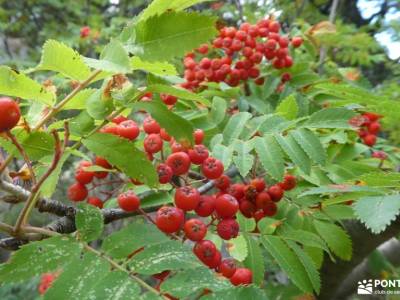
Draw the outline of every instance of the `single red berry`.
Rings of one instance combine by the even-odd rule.
[[[133,140],[137,138],[140,132],[140,130],[137,124],[132,120],[128,120],[120,123],[117,127],[117,134],[122,137],[131,140]]]
[[[200,68],[205,69],[209,69],[211,66],[211,60],[207,57],[205,57],[201,59],[199,63]]]
[[[267,216],[271,217],[274,216],[277,212],[277,206],[275,202],[271,201],[270,202],[266,202],[264,207],[263,210],[264,215]]]
[[[118,125],[119,124],[125,121],[129,120],[127,117],[120,115],[112,119],[112,122]]]
[[[207,53],[209,49],[208,45],[207,44],[203,44],[198,48],[195,50],[201,54],[207,54]]]
[[[375,145],[377,139],[375,135],[371,134],[369,134],[364,137],[363,136],[363,141],[366,145],[371,147]]]
[[[256,210],[256,206],[250,201],[246,200],[240,202],[239,209],[243,215],[247,218],[251,218],[255,212]]]
[[[95,165],[99,166],[106,169],[111,169],[112,167],[112,165],[105,159],[101,157],[97,156],[95,159]]]
[[[161,128],[160,131],[160,137],[165,141],[171,141],[171,137],[164,128]]]
[[[270,196],[272,200],[272,201],[277,202],[281,200],[284,194],[284,190],[278,185],[273,185],[268,189],[268,193]]]
[[[237,200],[232,196],[228,194],[224,194],[216,198],[215,205],[215,209],[218,215],[223,218],[230,218],[234,216],[237,212],[239,208],[239,204]]]
[[[291,190],[296,187],[296,177],[290,174],[288,174],[284,176],[284,180],[279,185],[282,189],[286,191]]]
[[[257,192],[261,192],[262,191],[266,188],[266,184],[264,179],[262,178],[253,178],[255,179],[251,180],[250,184],[255,187]]]
[[[290,81],[292,77],[290,73],[283,73],[281,76],[281,80],[282,82],[286,82]]]
[[[186,150],[185,147],[181,144],[173,140],[171,140],[170,147],[171,147],[171,151],[174,153],[181,152],[187,152],[187,148]]]
[[[224,167],[221,161],[217,160],[217,159],[212,157],[208,157],[208,158],[204,160],[201,166],[202,173],[209,179],[216,179],[222,175],[224,170]]]
[[[172,169],[167,165],[162,163],[157,166],[157,171],[159,179],[159,181],[161,184],[165,184],[169,182],[172,179],[173,173]]]
[[[159,134],[149,134],[144,140],[144,148],[146,152],[152,153],[156,153],[162,150],[163,142]]]
[[[204,145],[198,144],[200,145],[195,145],[193,148],[188,150],[188,154],[192,163],[198,165],[202,164],[204,161],[204,160],[208,158],[209,154],[208,150]]]
[[[222,257],[221,252],[217,250],[215,254],[211,260],[206,260],[202,262],[211,269],[215,269],[220,265]]]
[[[181,209],[185,211],[188,211],[193,210],[198,206],[200,199],[200,194],[196,188],[189,186],[185,186],[177,189],[176,190],[174,198],[176,206]]]
[[[162,206],[157,212],[156,219],[155,221],[158,228],[163,232],[168,233],[172,233],[176,232],[180,230],[183,224],[184,220],[184,215],[183,211],[178,208],[174,207],[166,206]]]
[[[133,191],[129,190],[129,191],[123,193],[118,196],[118,201],[119,207],[125,211],[131,212],[135,211],[139,208],[140,204],[140,200],[139,198]]]
[[[259,209],[263,209],[269,205],[269,201],[270,203],[272,201],[270,196],[269,193],[264,191],[264,192],[259,193],[256,198],[256,207]]]
[[[175,105],[176,101],[177,103],[178,98],[172,95],[162,94],[160,96],[162,101],[167,105]]]
[[[287,37],[283,36],[281,36],[279,40],[279,44],[281,48],[287,48],[289,44],[289,39]]]
[[[272,21],[272,23],[271,21],[268,28],[270,32],[273,32],[278,33],[280,29],[280,23],[276,21]]]
[[[74,184],[73,184],[68,188],[67,195],[70,200],[73,201],[77,202],[82,201],[86,198],[88,194],[88,191],[84,185],[78,182]]]
[[[201,195],[200,198],[199,202],[196,208],[195,207],[195,212],[198,216],[203,217],[207,217],[211,215],[214,212],[215,208],[215,197],[211,195]]]
[[[259,210],[254,213],[254,218],[256,222],[257,222],[264,218],[265,216],[264,212],[263,210]]]
[[[147,134],[158,133],[160,132],[160,125],[150,116],[149,116],[145,118],[143,122],[143,129]]]
[[[234,260],[230,258],[229,258],[221,260],[221,263],[218,268],[219,272],[225,277],[228,278],[232,277],[236,270],[236,264]]]
[[[200,129],[196,129],[193,134],[194,138],[195,144],[202,144],[202,143],[204,139],[204,131]]]
[[[166,163],[172,170],[174,175],[181,175],[187,173],[190,167],[190,159],[188,155],[184,152],[175,152],[177,153],[173,153],[167,158]]]
[[[223,191],[227,189],[230,185],[231,184],[231,180],[229,176],[223,174],[218,178],[215,181],[215,185],[218,189]]]
[[[203,240],[196,242],[196,243],[193,248],[193,252],[203,263],[208,262],[212,262],[215,255],[217,251],[215,244],[211,241],[207,240]]]
[[[118,127],[117,125],[113,123],[114,124],[108,124],[101,129],[100,130],[101,133],[105,133],[109,134],[118,135],[117,130],[118,132]]]
[[[84,168],[92,166],[92,163],[88,161],[82,161],[76,170],[75,175],[75,177],[76,181],[84,185],[89,183],[92,182],[94,175],[95,175],[94,172],[89,172],[84,170]]]
[[[206,235],[207,231],[207,227],[206,226],[201,220],[197,219],[191,219],[187,221],[186,221],[184,225],[184,230],[186,237],[190,240],[194,241],[198,241],[203,240]]]
[[[245,187],[243,184],[237,183],[232,185],[227,189],[227,193],[231,195],[235,198],[238,199],[242,199],[244,196],[244,191]]]
[[[368,119],[369,119],[370,122],[372,122],[376,121],[383,116],[380,115],[372,112],[367,112],[363,114],[364,117]]]
[[[286,68],[290,68],[293,64],[293,60],[291,56],[286,56],[284,59],[285,64],[284,62],[285,69]]]
[[[80,30],[80,36],[81,38],[85,38],[89,36],[91,31],[90,27],[88,26],[83,26]]]
[[[89,197],[87,201],[88,203],[88,204],[92,205],[101,209],[103,208],[103,203],[99,198],[95,197]]]
[[[250,269],[244,268],[237,268],[234,274],[230,278],[230,282],[234,285],[236,286],[241,285],[247,285],[252,283],[252,272]]]
[[[225,240],[229,240],[238,236],[239,230],[239,225],[236,220],[232,219],[223,219],[218,223],[217,228],[217,232],[220,237]]]
[[[19,107],[17,103],[12,99],[8,97],[0,97],[0,132],[3,132],[8,131],[15,127],[18,123],[21,115]]]
[[[380,123],[377,121],[373,121],[375,122],[371,122],[368,126],[368,133],[372,134],[376,134],[375,135],[380,131],[381,127]]]
[[[299,47],[302,45],[303,41],[302,37],[293,37],[291,43],[294,48],[298,48]]]

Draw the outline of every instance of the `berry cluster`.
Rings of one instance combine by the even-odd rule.
[[[50,288],[54,280],[57,278],[58,274],[54,273],[45,273],[41,275],[40,282],[38,287],[38,291],[40,295],[44,295],[48,288]]]
[[[211,50],[209,44],[203,44],[193,52],[186,55],[184,59],[184,64],[185,70],[184,75],[186,82],[181,86],[188,89],[195,89],[203,82],[224,82],[232,86],[237,86],[242,82],[251,79],[257,84],[262,85],[265,79],[261,77],[260,66],[264,59],[271,62],[272,67],[279,69],[290,68],[293,64],[293,59],[290,55],[289,44],[294,48],[300,47],[303,42],[302,37],[293,37],[290,41],[289,37],[280,34],[281,25],[278,21],[271,19],[259,20],[256,24],[245,23],[241,24],[239,28],[231,27],[222,27],[219,31],[219,36],[213,40]]]
[[[364,144],[370,147],[374,146],[376,142],[378,133],[379,133],[381,128],[381,123],[380,125],[379,120],[382,116],[379,115],[375,113],[369,112],[365,112],[367,113],[362,114],[362,119],[358,133],[359,136],[362,140]]]

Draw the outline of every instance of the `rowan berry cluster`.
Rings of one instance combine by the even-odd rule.
[[[279,69],[290,68],[293,64],[293,59],[290,53],[289,46],[296,48],[301,46],[303,42],[302,37],[293,37],[292,39],[280,33],[281,26],[278,21],[271,19],[259,20],[256,24],[245,23],[241,24],[239,28],[233,27],[222,27],[219,31],[218,37],[214,39],[211,46],[207,44],[203,44],[193,52],[186,55],[184,59],[184,66],[185,68],[184,77],[186,81],[181,87],[193,90],[200,86],[204,82],[224,82],[231,86],[237,86],[242,82],[253,79],[255,83],[261,85],[264,83],[264,78],[262,77],[260,67],[263,62],[270,61],[273,68]]]
[[[359,136],[362,140],[364,144],[370,147],[374,146],[376,142],[378,133],[380,132],[381,126],[379,120],[382,116],[375,113],[369,112],[365,112],[367,113],[362,114],[362,119],[358,133]]]

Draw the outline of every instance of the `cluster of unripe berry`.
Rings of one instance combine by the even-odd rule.
[[[232,86],[237,86],[242,82],[252,79],[257,84],[262,85],[265,79],[261,76],[260,65],[264,59],[270,61],[272,66],[277,69],[290,68],[293,64],[293,59],[290,54],[289,45],[295,48],[300,47],[303,42],[302,37],[294,37],[290,39],[286,36],[280,34],[281,25],[278,21],[271,19],[262,19],[255,24],[245,23],[241,24],[239,28],[233,27],[222,27],[219,31],[218,37],[214,39],[211,46],[207,44],[203,44],[193,52],[186,55],[184,59],[184,65],[185,69],[184,76],[186,82],[181,86],[188,89],[195,89],[203,82],[224,82]]]
[[[367,112],[362,114],[362,118],[359,130],[358,129],[358,134],[359,136],[362,140],[364,144],[370,147],[374,146],[376,142],[378,133],[380,132],[381,126],[379,120],[382,116],[375,113],[369,112]]]

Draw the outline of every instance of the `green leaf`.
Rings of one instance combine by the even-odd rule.
[[[78,206],[78,209],[75,218],[75,223],[79,234],[79,238],[84,241],[89,242],[95,240],[100,237],[103,231],[104,223],[103,216],[100,209],[92,205],[87,204],[83,203]]]
[[[89,115],[87,111],[84,110],[70,121],[70,130],[73,135],[82,136],[91,132],[95,127],[95,123],[93,118]]]
[[[304,252],[302,248],[294,242],[292,241],[287,241],[287,243],[297,256],[304,267],[308,276],[309,279],[312,284],[313,288],[316,292],[318,294],[319,294],[321,286],[321,281],[320,276],[315,264],[309,255],[305,252]]]
[[[258,156],[264,168],[274,179],[278,180],[282,180],[284,175],[285,167],[284,163],[283,154],[278,144],[275,139],[272,135],[267,135],[262,138],[258,137],[254,138],[253,142]]]
[[[247,299],[256,300],[264,300],[269,299],[263,290],[253,285],[249,286],[245,286],[231,287],[228,289],[208,294],[202,297],[202,300],[239,300]]]
[[[258,285],[259,285],[263,282],[264,278],[265,269],[264,260],[259,243],[259,241],[254,239],[251,235],[247,234],[243,234],[244,237],[247,243],[248,254],[246,258],[243,262],[244,266],[252,270],[253,276],[253,282]]]
[[[168,94],[174,96],[175,96],[181,99],[196,101],[200,103],[205,105],[210,106],[210,102],[207,99],[196,94],[183,89],[161,84],[153,84],[148,86],[146,90],[151,92]]]
[[[212,156],[221,161],[223,164],[225,168],[229,167],[232,161],[233,155],[233,151],[232,147],[228,147],[221,144],[216,144],[213,148],[212,152]]]
[[[342,259],[345,260],[350,260],[352,255],[352,243],[350,238],[346,232],[340,227],[332,223],[316,220],[314,220],[314,226],[318,233],[321,237],[328,245],[332,252]]]
[[[360,181],[365,183],[367,186],[388,187],[400,187],[400,173],[399,173],[377,171],[375,172],[369,173],[361,175],[359,178]]]
[[[254,219],[252,218],[247,218],[245,217],[241,214],[237,214],[236,219],[239,224],[240,230],[244,232],[253,232],[256,227],[256,223]]]
[[[102,89],[98,89],[98,90],[91,94],[89,98],[87,99],[86,104],[87,113],[94,119],[98,120],[102,120],[103,119],[111,113],[114,109],[114,107],[113,102],[111,98],[105,96]]]
[[[211,122],[212,122],[216,125],[220,124],[224,119],[226,115],[226,111],[227,105],[226,100],[222,99],[224,98],[219,97],[215,96],[217,97],[213,97],[213,99],[211,109],[209,116]]]
[[[178,74],[176,69],[175,66],[166,62],[149,62],[141,60],[139,57],[136,56],[131,58],[130,62],[131,64],[131,68],[134,70],[140,70],[157,75],[161,76],[172,75],[176,75]]]
[[[142,208],[146,208],[159,206],[165,204],[172,203],[173,199],[171,195],[167,192],[159,192],[155,193],[152,193],[152,194],[141,199],[141,203],[140,207]]]
[[[231,257],[241,262],[245,260],[248,254],[247,242],[242,234],[239,235],[239,236],[233,239],[229,240],[229,245],[228,243],[227,249]]]
[[[58,72],[67,77],[75,80],[82,81],[86,80],[91,74],[89,67],[84,63],[82,56],[76,51],[62,43],[55,40],[47,40],[43,47],[41,60],[39,64],[35,69],[38,70],[45,70]]]
[[[131,65],[129,57],[127,52],[119,41],[114,39],[109,42],[104,48],[100,56],[100,60],[85,57],[85,62],[91,67],[97,70],[101,70],[113,73],[131,73]]]
[[[233,147],[235,154],[233,157],[233,160],[240,173],[243,177],[246,177],[251,169],[253,165],[254,161],[254,156],[249,154],[252,149],[252,147],[248,142],[244,142],[240,140],[236,140],[233,145]]]
[[[51,287],[46,292],[44,296],[44,300],[58,299],[62,300],[75,299],[88,299],[88,293],[101,279],[107,275],[109,268],[109,264],[103,259],[92,253],[87,253],[81,257],[79,255],[66,266],[58,278],[52,283]]]
[[[324,165],[326,161],[326,153],[319,139],[312,131],[303,128],[299,128],[301,129],[290,131],[289,134],[295,139],[298,144],[313,161],[318,164]]]
[[[303,127],[312,128],[337,128],[350,129],[353,127],[349,124],[349,120],[357,114],[352,111],[345,108],[327,108],[318,111],[311,115],[309,119],[303,125]]]
[[[330,185],[322,186],[309,189],[299,195],[299,197],[302,197],[312,195],[326,194],[335,193],[350,193],[357,192],[374,193],[378,193],[382,192],[378,189],[371,187],[365,186],[361,186],[347,185],[343,184],[337,185],[332,184]]]
[[[287,275],[297,287],[299,287],[302,291],[311,293],[313,289],[312,283],[310,281],[306,271],[303,265],[300,260],[294,252],[283,242],[281,238],[272,235],[268,235],[261,238],[262,243],[266,249],[277,262],[278,264]]]
[[[96,89],[90,88],[82,90],[78,93],[69,101],[63,106],[62,110],[67,110],[74,109],[81,110],[86,108],[86,103],[89,98],[95,93]]]
[[[149,275],[161,272],[167,270],[194,269],[200,265],[198,260],[187,246],[177,241],[168,241],[168,242],[146,246],[144,250],[134,255],[129,264],[133,269],[137,273]]]
[[[400,194],[394,194],[392,195],[387,195],[372,197],[364,197],[357,200],[353,206],[356,215],[373,233],[377,234],[385,230],[390,223],[396,219],[400,212]]]
[[[246,112],[239,112],[231,117],[228,122],[223,131],[224,143],[224,144],[229,145],[237,138],[239,137],[245,126],[252,116],[250,113]]]
[[[21,247],[21,249],[12,254],[10,261],[0,267],[0,282],[4,283],[13,282],[18,282],[30,279],[43,273],[57,270],[74,257],[79,255],[80,250],[80,246],[71,238],[63,236],[64,237],[53,237],[40,241],[30,243]]]
[[[137,110],[142,109],[148,112],[160,125],[163,128],[168,132],[168,134],[175,138],[175,140],[181,143],[188,142],[193,145],[193,132],[194,130],[190,122],[179,116],[168,109],[167,106],[160,102],[152,101],[150,102],[139,102],[134,105],[134,108]]]
[[[287,154],[294,164],[300,168],[304,173],[309,174],[310,174],[311,168],[311,164],[310,160],[307,155],[294,139],[291,135],[283,137],[282,135],[275,134],[274,136],[283,151]]]
[[[158,176],[154,167],[143,152],[137,149],[134,144],[128,140],[109,134],[97,133],[82,141],[84,142],[82,143],[91,151],[97,155],[104,158],[112,164],[116,166],[129,177],[136,179],[152,187],[158,186]]]
[[[151,17],[156,15],[160,15],[168,11],[174,10],[177,11],[183,10],[189,7],[199,3],[211,1],[213,0],[172,0],[168,1],[160,0],[155,0],[151,2],[151,3],[141,14],[139,17],[139,20],[145,20]]]
[[[323,239],[322,239],[316,234],[309,231],[298,229],[293,229],[286,227],[285,226],[285,230],[279,233],[282,238],[286,240],[290,240],[295,241],[304,245],[304,246],[308,246],[322,249],[329,253],[329,250],[326,244]]]
[[[0,66],[0,94],[34,101],[42,103],[48,105],[52,105],[55,101],[56,98],[54,94],[48,91],[46,91],[44,87],[37,82],[31,79],[25,75],[5,66]]]
[[[290,95],[281,101],[277,107],[275,112],[279,115],[289,120],[292,120],[296,118],[298,113],[299,108],[298,107],[295,96],[294,95]]]
[[[109,255],[117,259],[121,259],[125,258],[134,251],[142,247],[162,243],[169,241],[167,237],[154,226],[149,224],[140,223],[136,221],[136,222],[130,224],[124,228],[110,235],[104,239],[102,246],[102,250]]]
[[[200,291],[204,289],[208,289],[214,292],[230,288],[230,283],[226,280],[217,277],[214,272],[204,267],[198,267],[198,268],[186,270],[179,272],[175,275],[162,283],[161,287],[161,291],[182,299],[188,299],[188,296]]]
[[[196,13],[174,12],[168,12],[158,16],[154,16],[146,20],[139,22],[136,26],[136,46],[140,47],[141,51],[137,55],[148,61],[162,61],[169,60],[174,57],[178,57],[182,56],[187,52],[192,50],[212,38],[216,35],[215,18]]]

